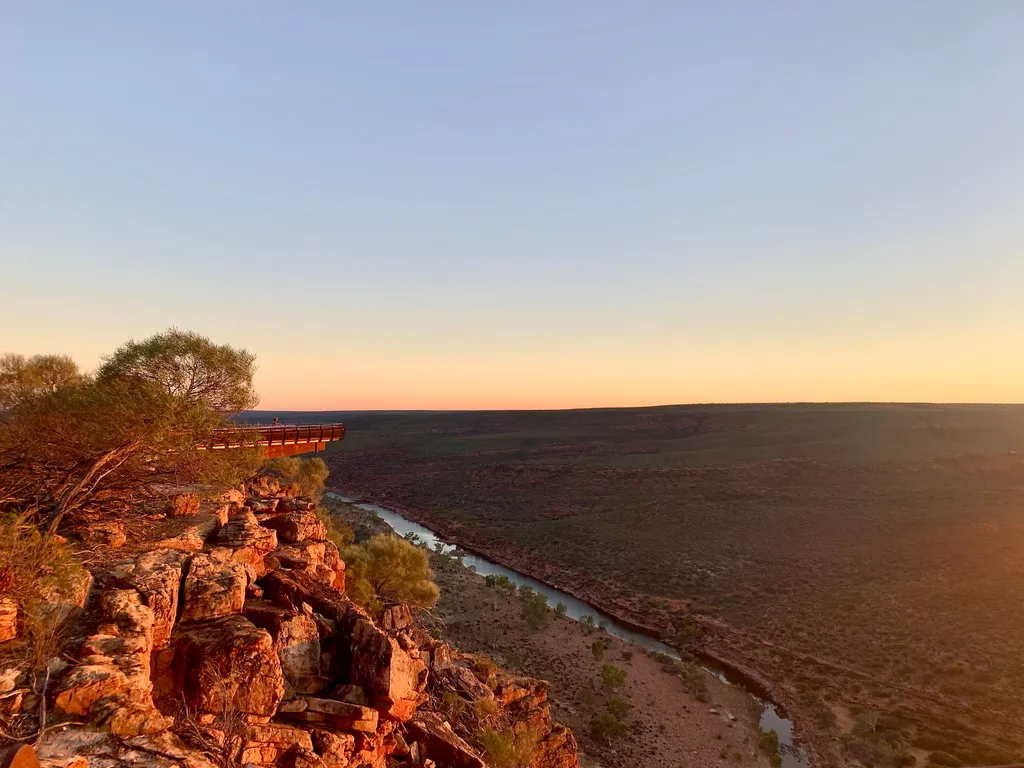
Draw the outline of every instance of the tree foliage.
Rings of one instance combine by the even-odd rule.
[[[346,591],[352,599],[373,613],[377,613],[386,601],[408,604],[424,608],[431,608],[438,599],[439,592],[429,565],[429,552],[395,535],[379,534],[362,544],[349,546],[342,550],[342,557],[346,564]]]
[[[59,388],[81,384],[86,378],[69,356],[56,354],[36,355],[29,358],[16,354],[5,354],[0,359],[0,409],[10,408],[34,396],[45,393],[55,393]]]
[[[601,673],[602,681],[606,688],[612,691],[617,691],[625,683],[627,675],[626,671],[609,663],[605,663],[602,667]]]
[[[608,712],[607,714],[595,715],[590,722],[590,732],[592,737],[596,740],[610,746],[625,733],[626,727],[621,721]]]
[[[539,741],[539,734],[536,729],[527,727],[517,729],[509,728],[499,729],[485,728],[479,737],[478,744],[490,768],[526,768],[533,760]]]
[[[208,443],[213,429],[222,423],[224,416],[206,401],[168,390],[144,378],[107,375],[94,379],[50,378],[47,386],[22,397],[0,418],[0,512],[22,513],[54,530],[64,515],[92,502],[126,502],[157,482],[233,484],[255,471],[261,458],[258,446],[228,451],[197,450],[197,446]]]
[[[546,597],[542,594],[530,590],[529,596],[522,600],[521,611],[523,621],[530,630],[535,631],[544,628],[548,623],[550,618],[548,614]]]
[[[106,358],[97,375],[99,382],[115,382],[142,383],[156,388],[178,401],[189,404],[200,404],[217,413],[228,414],[250,409],[258,403],[258,397],[253,387],[253,377],[255,373],[255,355],[245,350],[216,344],[201,335],[172,328],[140,342],[130,341]]]
[[[316,501],[320,501],[325,489],[325,482],[329,474],[329,469],[324,461],[318,457],[305,458],[293,457],[279,457],[267,462],[266,468],[278,474],[290,484],[294,486],[299,493]]]

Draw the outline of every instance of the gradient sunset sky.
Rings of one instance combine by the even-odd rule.
[[[525,408],[729,401],[1023,401],[1024,377],[1024,2],[973,0],[617,2],[291,2],[23,2],[0,0],[0,352],[67,352],[88,370],[122,342],[175,326],[256,351],[264,409]]]

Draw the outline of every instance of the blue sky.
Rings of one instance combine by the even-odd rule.
[[[17,3],[0,0],[0,253],[7,296],[0,306],[0,351],[68,351],[87,369],[123,341],[176,325],[255,350],[265,407],[541,407],[739,400],[1024,400],[1024,98],[1024,2],[531,2],[345,3],[341,2]]]

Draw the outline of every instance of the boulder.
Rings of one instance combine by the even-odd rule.
[[[193,517],[199,513],[201,501],[198,495],[190,493],[174,494],[169,498],[166,509],[167,516],[172,517]]]
[[[111,659],[104,663],[85,664],[74,667],[64,676],[54,700],[54,707],[58,714],[83,717],[89,714],[93,706],[102,699],[120,694],[125,694],[132,689],[126,676],[117,667]]]
[[[437,714],[432,712],[419,712],[405,725],[410,738],[422,744],[421,756],[432,760],[439,764],[453,768],[486,768],[484,761],[479,757],[470,745],[453,732],[450,725]]]
[[[397,642],[382,632],[368,620],[358,620],[353,628],[351,638],[351,668],[350,679],[364,687],[371,697],[371,701],[385,716],[403,722],[409,719],[422,699],[421,695],[426,683],[426,667],[421,661],[414,659],[401,649]]]
[[[17,602],[13,599],[9,597],[0,597],[0,642],[6,642],[17,638],[18,608]]]
[[[426,666],[403,650],[396,641],[377,628],[363,611],[330,587],[301,572],[279,569],[269,574],[261,581],[269,598],[277,604],[291,608],[309,603],[314,610],[335,622],[342,642],[347,638],[350,652],[348,681],[361,686],[368,692],[372,705],[387,718],[404,722],[410,718],[421,699],[426,680]]]
[[[275,498],[268,499],[250,498],[245,501],[245,506],[249,508],[258,518],[260,517],[275,514],[279,500]]]
[[[166,549],[143,552],[133,562],[115,568],[113,574],[123,584],[137,590],[146,604],[154,613],[153,637],[153,650],[160,650],[168,644],[177,614],[180,586],[185,555],[177,551]]]
[[[225,709],[261,716],[273,715],[284,694],[284,681],[280,663],[270,635],[242,616],[234,615],[208,621],[179,625],[174,631],[170,646],[158,654],[155,673],[158,698],[172,706],[174,698],[181,697],[199,713],[222,713]]]
[[[379,721],[379,714],[377,709],[332,699],[305,696],[301,696],[290,702],[286,712],[281,712],[282,716],[308,722],[323,722],[346,730],[370,733],[376,732]]]
[[[407,605],[401,604],[397,604],[385,608],[378,623],[378,625],[381,629],[390,633],[413,626],[413,617],[411,609]]]
[[[326,527],[313,511],[303,510],[276,515],[262,521],[262,525],[277,531],[279,541],[289,543],[308,541],[316,541],[320,542],[326,539]]]
[[[245,739],[238,762],[243,765],[250,764],[258,766],[276,766],[286,753],[299,749],[313,751],[313,744],[310,732],[299,728],[275,722],[250,726],[247,730]]]
[[[278,548],[277,533],[272,529],[261,526],[249,509],[240,509],[218,532],[214,540],[217,547],[210,554],[217,560],[237,562],[253,566],[260,575],[266,572],[264,556]]]
[[[220,500],[227,504],[242,505],[245,503],[246,497],[242,491],[237,489],[230,489],[221,495]]]
[[[285,497],[280,500],[278,510],[285,512],[301,512],[314,509],[316,504],[310,499],[305,497]]]
[[[150,549],[171,549],[183,552],[197,552],[202,550],[206,543],[221,525],[219,520],[214,514],[204,514],[192,519],[196,522],[183,528],[176,534],[154,542],[146,547]]]
[[[123,523],[116,521],[101,521],[88,524],[78,530],[84,541],[92,545],[104,545],[116,548],[125,545],[127,538]]]
[[[247,600],[245,606],[245,615],[252,622],[270,633],[281,664],[282,671],[292,690],[301,694],[319,693],[330,685],[330,680],[324,676],[321,666],[321,646],[317,624],[312,617],[279,607],[263,600]]]
[[[531,768],[579,768],[580,764],[579,760],[577,743],[573,734],[568,728],[560,723],[554,723],[551,728],[538,744],[531,762]]]
[[[173,718],[163,716],[155,707],[147,690],[145,696],[135,695],[131,692],[127,694],[110,696],[99,700],[90,710],[92,724],[106,729],[116,736],[124,738],[156,734],[166,730],[174,724]]]
[[[245,593],[248,580],[244,565],[233,562],[216,562],[208,555],[200,553],[192,557],[184,584],[181,621],[201,621],[241,613],[245,598]]]
[[[324,764],[325,768],[346,768],[350,765],[355,749],[355,737],[350,734],[321,729],[313,729],[311,733],[314,751],[319,755]]]
[[[344,564],[338,555],[337,548],[330,542],[306,540],[301,542],[284,544],[267,556],[266,562],[268,569],[286,568],[305,572],[317,580],[327,583],[340,592],[344,592]]]

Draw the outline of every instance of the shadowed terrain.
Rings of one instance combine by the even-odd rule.
[[[692,621],[700,623],[706,647],[763,675],[824,753],[884,763],[905,754],[923,761],[938,750],[970,764],[1008,760],[1024,750],[1020,726],[1024,715],[1024,462],[1024,407],[1004,406],[854,405],[706,406],[541,412],[278,414],[283,421],[345,418],[349,436],[329,452],[333,483],[345,492],[394,507],[476,548],[671,636]]]

